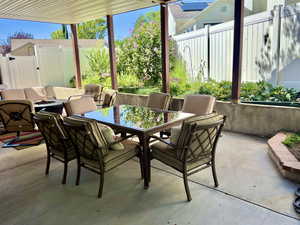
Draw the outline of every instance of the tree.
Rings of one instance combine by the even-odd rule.
[[[153,12],[149,12],[144,15],[139,17],[136,22],[134,28],[133,33],[137,31],[139,27],[140,27],[144,24],[150,23],[152,22],[156,23],[160,23],[160,15],[159,11],[155,11]]]
[[[150,12],[139,18],[138,19],[135,25],[135,29],[130,37],[124,40],[120,48],[121,50],[119,54],[118,71],[122,74],[134,74],[147,85],[156,85],[160,84],[162,71],[161,45],[160,18],[159,11],[155,12]],[[171,39],[170,44],[170,64],[172,70],[175,60],[175,43]]]
[[[78,34],[78,38],[81,39],[103,39],[106,31],[106,22],[105,20],[101,18],[102,19],[98,19],[82,23],[78,24],[77,28]],[[51,38],[54,39],[67,39],[67,31],[66,27],[63,27],[62,31],[61,29],[55,31],[51,33]]]
[[[8,53],[11,51],[11,39],[33,39],[34,37],[31,33],[27,33],[22,31],[18,31],[13,34],[8,36],[6,40],[2,42],[2,54],[6,55]]]

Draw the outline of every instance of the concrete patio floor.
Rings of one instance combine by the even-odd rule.
[[[233,133],[225,132],[219,143],[217,153],[217,169],[220,185],[217,189],[213,189],[213,181],[210,168],[202,171],[190,177],[190,187],[193,198],[192,202],[187,203],[182,179],[175,171],[156,161],[152,161],[152,181],[149,190],[143,190],[143,183],[140,177],[138,162],[132,160],[108,173],[105,178],[103,199],[96,199],[99,177],[95,174],[85,170],[82,171],[81,182],[80,186],[75,186],[76,162],[71,162],[66,185],[61,185],[63,167],[60,162],[53,160],[51,166],[49,177],[44,175],[45,163],[45,145],[19,151],[12,149],[0,149],[0,224],[7,225],[51,225],[55,224],[72,225],[92,225],[96,224],[111,225],[171,225],[202,224],[209,225],[214,224],[231,225],[235,224],[252,225],[300,225],[300,217],[294,212],[292,204],[297,185],[281,177],[267,154],[266,139]]]

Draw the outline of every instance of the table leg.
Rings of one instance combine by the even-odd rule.
[[[150,180],[151,173],[150,166],[150,161],[149,140],[150,139],[148,136],[144,135],[140,136],[139,135],[140,144],[142,148],[143,161],[144,173],[144,189],[148,189]]]

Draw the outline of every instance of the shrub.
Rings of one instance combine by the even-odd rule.
[[[160,84],[161,82],[162,67],[161,66],[161,47],[160,28],[160,24],[158,20],[154,20],[152,21],[146,21],[135,27],[134,31],[131,36],[123,41],[120,45],[119,57],[118,66],[118,71],[123,74],[133,74],[137,76],[141,82],[145,83],[146,86],[155,86]],[[172,69],[174,63],[175,57],[175,42],[171,40],[170,47],[170,64]],[[155,12],[155,13],[159,15],[159,12]]]
[[[241,101],[258,101],[281,102],[291,102],[296,100],[297,96],[297,92],[295,89],[287,88],[281,86],[273,87],[271,84],[264,81],[257,82],[246,82],[242,83],[241,88]],[[211,81],[205,82],[200,84],[199,91],[200,94],[207,94],[215,96],[219,100],[227,101],[231,99],[231,86],[232,86],[230,81],[222,81],[218,82],[214,80],[209,80]]]
[[[291,148],[298,144],[300,144],[300,135],[298,134],[289,134],[286,138],[282,143],[286,145],[287,147]]]

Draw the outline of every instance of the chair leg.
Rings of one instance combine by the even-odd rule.
[[[187,197],[187,200],[189,201],[193,200],[192,199],[189,188],[188,184],[187,173],[185,170],[183,173],[184,184]]]
[[[141,152],[139,155],[139,161],[141,173],[141,179],[145,178],[144,177],[144,173],[143,160],[143,158]]]
[[[48,175],[49,173],[51,158],[51,157],[49,153],[47,153],[47,159],[46,166],[45,175]]]
[[[215,187],[218,187],[219,185],[216,172],[215,166],[215,162],[213,159],[212,164],[212,172],[215,185]]]
[[[104,179],[104,172],[101,172],[100,177],[100,181],[98,194],[98,198],[101,198],[102,196],[103,191]]]
[[[63,175],[62,184],[66,184],[67,173],[68,169],[68,162],[64,162],[64,171]]]
[[[76,182],[76,186],[78,186],[80,182],[81,169],[81,165],[78,159],[77,161],[77,171]]]

